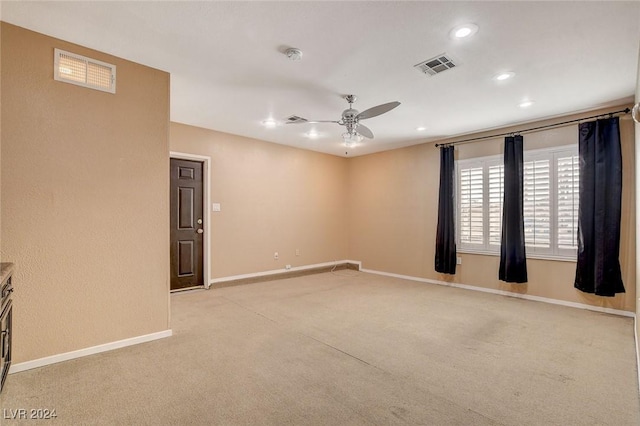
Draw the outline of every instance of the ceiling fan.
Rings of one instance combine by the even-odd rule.
[[[385,113],[399,106],[400,102],[395,101],[375,106],[364,111],[360,112],[352,108],[352,104],[358,99],[355,95],[345,95],[344,98],[349,104],[349,108],[343,111],[340,120],[308,120],[304,118],[296,116],[292,116],[287,118],[286,124],[319,123],[335,123],[346,127],[347,132],[342,135],[347,145],[362,140],[362,136],[373,140],[375,134],[367,127],[360,123],[360,120],[372,118]]]

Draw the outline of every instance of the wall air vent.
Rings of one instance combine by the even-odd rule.
[[[424,61],[414,66],[417,69],[423,73],[432,76],[450,69],[455,67],[456,65],[453,61],[450,56],[444,53],[430,59]]]
[[[116,66],[93,59],[61,50],[56,48],[54,51],[54,79],[58,81],[64,82],[111,93],[115,93],[116,85]]]
[[[308,120],[304,118],[297,116],[293,115],[286,118],[286,123],[300,123],[307,122]]]

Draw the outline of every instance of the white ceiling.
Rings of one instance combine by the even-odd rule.
[[[377,137],[349,150],[349,157],[574,112],[630,101],[635,91],[640,35],[640,2],[384,2],[380,1],[212,2],[3,2],[1,20],[169,72],[171,76],[171,120],[182,123],[338,155],[346,155],[340,134],[345,130],[336,124],[281,125],[266,130],[260,123],[270,117],[282,122],[290,114],[318,120],[338,120],[347,103],[340,96],[351,93],[359,96],[354,108],[361,111],[382,103],[399,100],[402,105],[388,113],[364,122]],[[430,78],[414,69],[415,64],[445,52],[457,60],[460,66]],[[452,27],[469,22],[479,25],[479,32],[467,40],[454,40],[448,36]],[[290,61],[283,53],[288,46],[303,50],[302,61]],[[515,71],[515,78],[499,84],[491,78],[501,71]],[[303,135],[314,127],[322,136],[313,141]],[[527,98],[536,102],[524,110],[517,105]]]

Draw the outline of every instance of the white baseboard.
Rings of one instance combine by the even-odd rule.
[[[525,294],[517,293],[501,290],[448,282],[424,278],[410,276],[391,273],[367,269],[361,269],[362,272],[388,276],[402,279],[452,287],[494,294],[511,297],[553,304],[604,313],[635,318],[635,313],[617,309],[602,307],[573,302]]]
[[[173,331],[169,329],[164,331],[149,334],[126,339],[86,348],[34,360],[11,365],[9,374],[17,373],[23,371],[41,367],[48,365],[73,359],[91,355],[112,350],[147,342],[171,336]]]
[[[293,267],[289,269],[279,269],[247,274],[215,278],[210,280],[210,284],[220,283],[250,278],[262,277],[267,276],[292,272],[301,271],[332,266],[348,263],[357,264],[359,269],[361,268],[361,261],[343,260],[335,261],[315,264]]]

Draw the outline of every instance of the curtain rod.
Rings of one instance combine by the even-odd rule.
[[[625,109],[613,112],[606,113],[562,122],[558,123],[540,126],[513,132],[508,132],[494,135],[478,137],[464,140],[447,143],[436,143],[434,147],[442,147],[477,141],[499,137],[519,134],[528,132],[532,132],[544,129],[561,126],[595,118],[608,116],[610,118],[617,114],[622,114],[620,113],[628,114],[630,111],[629,107]]]

